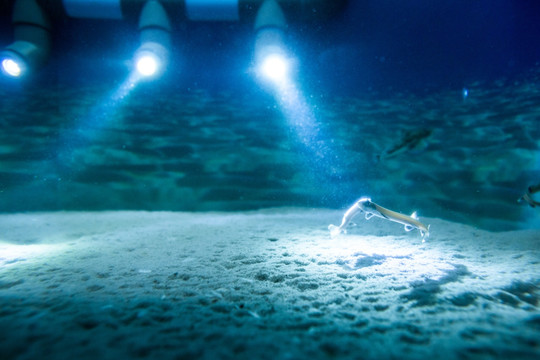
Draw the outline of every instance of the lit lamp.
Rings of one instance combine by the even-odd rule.
[[[254,29],[256,33],[255,46],[255,59],[258,75],[275,83],[279,83],[287,78],[290,64],[286,54],[284,38],[285,32],[287,26],[283,12],[278,3],[274,0],[265,0],[262,4],[257,13],[255,21]]]
[[[0,63],[3,74],[13,77],[19,77],[30,71],[42,66],[46,61],[50,52],[50,22],[48,17],[36,0],[17,0],[14,6],[12,22],[14,26],[14,37],[15,41],[4,49],[0,55]]]
[[[155,0],[148,0],[145,4],[141,12],[139,20],[139,27],[141,43],[134,56],[135,69],[141,76],[151,78],[157,77],[163,73],[167,65],[169,58],[169,51],[171,44],[171,25],[167,13],[159,1]]]

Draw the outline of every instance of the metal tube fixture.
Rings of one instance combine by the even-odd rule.
[[[255,44],[255,52],[256,62],[261,63],[269,54],[278,54],[283,55],[285,47],[285,43],[284,38],[287,25],[282,9],[275,0],[265,0],[260,7],[255,18],[254,29],[256,33]]]
[[[169,18],[165,10],[159,1],[155,0],[148,0],[144,6],[141,12],[139,20],[139,27],[141,43],[135,54],[135,63],[138,70],[142,75],[151,76],[158,76],[166,69],[169,59],[169,55],[171,44],[171,26]]]
[[[140,15],[138,27],[141,35],[141,42],[156,42],[168,48],[170,47],[170,33],[172,29],[169,18],[165,10],[159,1],[154,0],[147,1],[142,10]]]
[[[273,27],[277,29],[285,30],[287,25],[283,11],[279,5],[276,0],[264,0],[259,9],[256,16],[254,26],[255,32],[265,27]]]
[[[6,47],[1,54],[3,71],[12,76],[18,76],[23,75],[28,70],[34,69],[44,64],[49,56],[51,44],[51,36],[50,32],[51,26],[49,18],[46,13],[36,0],[17,0],[14,5],[12,22],[14,27],[14,42]]]
[[[132,22],[139,21],[139,29],[141,36],[141,44],[136,55],[153,53],[163,66],[168,62],[172,28],[170,19],[177,23],[188,21],[239,21],[253,23],[256,33],[256,57],[261,58],[272,53],[285,55],[284,34],[287,27],[285,16],[292,22],[313,22],[328,19],[342,9],[347,0],[159,0],[5,0],[1,9],[13,9],[14,42],[0,54],[0,68],[5,74],[15,77],[21,76],[27,71],[43,65],[49,56],[51,45],[51,21],[62,20],[62,17],[100,19],[114,19]]]
[[[283,11],[276,0],[264,0],[257,12],[254,24],[255,35],[254,58],[258,76],[277,84],[287,80],[289,76],[290,61],[285,44],[285,32],[287,25]]]

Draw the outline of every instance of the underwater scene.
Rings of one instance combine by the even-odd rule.
[[[540,358],[540,6],[533,1],[417,2],[230,0],[140,0],[62,1],[12,0],[0,6],[1,77],[0,82],[0,339],[2,359],[140,358],[195,359],[534,359]]]
[[[540,101],[539,69],[535,68],[522,79],[501,81],[489,84],[473,84],[465,90],[443,91],[423,96],[399,93],[392,97],[312,96],[306,110],[293,109],[289,119],[271,97],[260,91],[244,91],[239,94],[228,91],[212,92],[201,89],[183,91],[175,88],[137,89],[121,100],[110,100],[108,87],[101,85],[28,89],[22,90],[16,95],[4,88],[1,100],[3,128],[1,146],[3,199],[0,208],[3,212],[58,210],[123,210],[232,211],[288,206],[340,208],[366,194],[402,209],[419,209],[424,216],[439,217],[495,231],[539,227],[539,213],[519,199],[540,176],[539,127]]]

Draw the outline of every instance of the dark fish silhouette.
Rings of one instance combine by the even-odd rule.
[[[391,147],[384,151],[381,155],[377,156],[377,160],[381,160],[393,157],[409,151],[416,150],[424,149],[427,145],[426,139],[430,137],[432,133],[432,129],[413,129],[405,132],[399,142],[398,142]]]
[[[519,199],[518,198],[518,202],[524,201],[526,202],[532,207],[540,206],[540,202],[536,201],[532,198],[532,194],[537,193],[535,192],[540,192],[540,184],[536,184],[538,185],[529,186],[526,193]]]

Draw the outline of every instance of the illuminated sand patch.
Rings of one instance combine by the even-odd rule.
[[[423,245],[417,233],[405,233],[400,225],[377,219],[361,221],[344,236],[331,240],[326,226],[341,219],[341,211],[294,209],[275,209],[258,212],[238,213],[162,213],[144,212],[54,213],[0,216],[3,243],[12,246],[63,246],[54,252],[0,267],[0,320],[3,324],[0,349],[9,358],[30,358],[46,352],[53,358],[165,357],[170,358],[369,358],[472,358],[477,357],[534,359],[540,354],[540,289],[539,230],[493,233],[437,219],[423,219],[431,225],[431,236]]]

